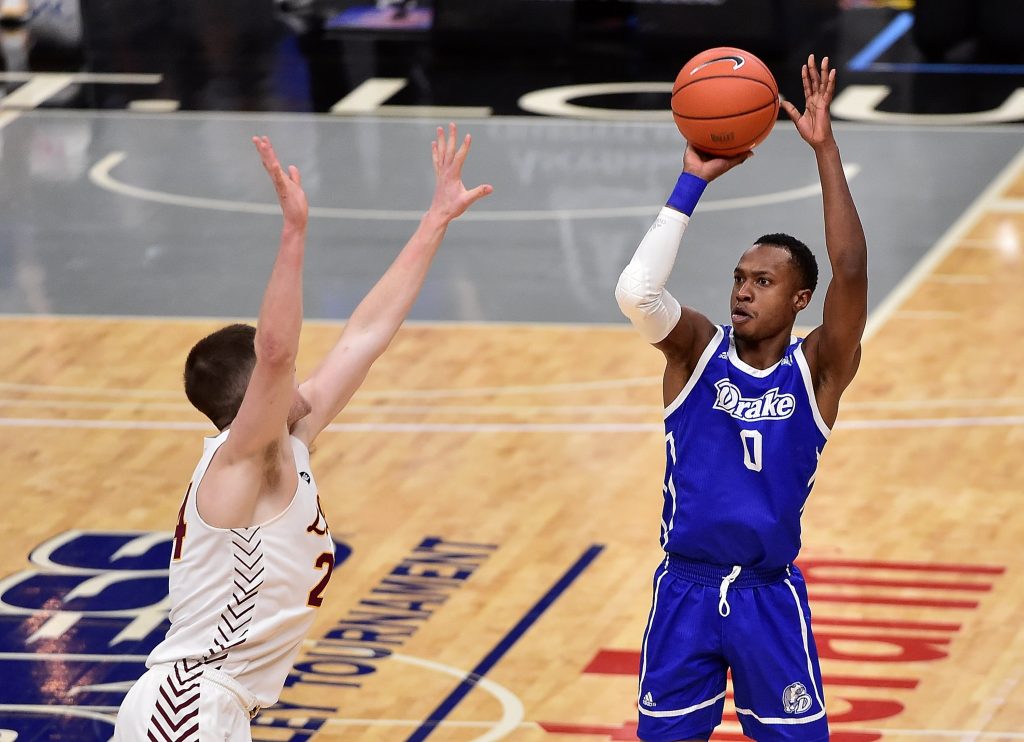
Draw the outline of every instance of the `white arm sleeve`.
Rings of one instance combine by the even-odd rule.
[[[689,220],[687,215],[668,207],[664,207],[638,247],[632,259],[620,276],[615,291],[616,299],[621,310],[646,340],[652,344],[664,340],[676,325],[681,315],[681,305],[664,287],[671,273],[682,237]]]

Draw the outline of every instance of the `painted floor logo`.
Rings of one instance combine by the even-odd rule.
[[[799,562],[810,589],[810,601],[814,611],[813,626],[818,653],[823,662],[823,681],[827,702],[833,710],[829,717],[831,742],[878,742],[884,735],[871,729],[879,722],[901,716],[923,678],[916,676],[925,663],[944,661],[949,657],[954,636],[961,630],[962,621],[981,606],[975,595],[992,591],[997,578],[1006,571],[1002,566],[963,565],[881,561],[812,559]],[[567,722],[538,722],[549,733],[609,740],[636,740],[636,719],[612,724],[582,724]],[[640,651],[601,649],[582,671],[588,675],[638,676],[640,665]],[[728,709],[722,718],[726,726],[716,731],[714,739],[724,742],[749,739],[738,731],[738,715]],[[798,713],[808,689],[800,693],[796,683],[786,688],[782,699]],[[861,617],[829,614],[842,606],[856,606]],[[922,740],[947,736],[944,731],[914,730]],[[905,591],[914,590],[917,594],[910,598]],[[726,698],[732,698],[731,685]],[[899,666],[907,669],[894,673]]]
[[[168,532],[105,531],[89,532],[75,530],[59,534],[36,547],[28,557],[31,566],[0,581],[0,739],[51,739],[104,742],[110,738],[118,707],[135,680],[144,673],[147,654],[162,640],[168,627],[168,564],[173,535]],[[351,553],[349,545],[337,542],[336,563],[341,564]]]

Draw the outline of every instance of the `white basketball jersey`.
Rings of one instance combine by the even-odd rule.
[[[203,522],[198,512],[196,493],[213,455],[229,436],[229,431],[205,440],[205,452],[196,469],[179,514],[169,572],[170,616],[171,626],[165,638],[151,653],[146,664],[183,663],[183,667],[212,666],[235,679],[255,695],[261,707],[276,703],[291,666],[312,623],[334,565],[334,545],[318,501],[316,485],[310,471],[308,450],[299,439],[291,437],[298,482],[293,500],[286,510],[263,525],[236,529],[215,528]]]

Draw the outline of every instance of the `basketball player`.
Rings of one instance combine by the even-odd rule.
[[[412,306],[450,222],[493,189],[486,184],[467,191],[460,175],[471,145],[468,135],[458,147],[454,123],[446,134],[439,127],[432,151],[437,183],[432,202],[415,233],[381,279],[353,312],[338,343],[306,381],[297,386],[294,369],[302,321],[302,272],[308,208],[297,168],[283,170],[267,137],[253,139],[276,190],[284,218],[280,247],[262,302],[257,327],[230,325],[204,338],[193,347],[184,366],[187,398],[221,430],[220,434],[207,440],[179,513],[170,568],[170,630],[146,661],[149,669],[128,693],[118,715],[114,741],[164,740],[199,742],[251,740],[250,721],[262,707],[275,703],[327,585],[334,563],[334,547],[310,470],[309,447],[360,386],[373,362],[385,351]]]
[[[616,291],[618,304],[643,336],[665,354],[664,392],[667,465],[660,539],[667,555],[655,573],[653,603],[643,641],[638,704],[638,737],[649,742],[707,740],[722,718],[727,672],[731,668],[737,712],[745,734],[758,741],[824,741],[829,735],[804,581],[793,563],[800,547],[800,518],[842,394],[858,369],[867,303],[866,240],[845,177],[828,110],[835,88],[835,73],[824,59],[819,70],[812,55],[802,70],[806,106],[802,115],[788,101],[781,104],[816,157],[823,195],[826,247],[833,274],[825,297],[822,323],[803,340],[790,337],[797,314],[807,306],[817,282],[816,261],[806,245],[785,234],[764,235],[742,254],[735,269],[730,300],[732,325],[715,326],[701,313],[681,306],[665,289],[683,232],[706,184],[747,159],[751,153],[724,160],[687,148],[677,186],[620,278]]]

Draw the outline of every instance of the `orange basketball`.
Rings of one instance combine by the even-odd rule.
[[[772,74],[765,64],[751,53],[733,47],[717,47],[702,52],[687,62],[678,74],[673,89],[671,103],[676,125],[687,141],[705,152],[720,156],[733,156],[751,149],[767,137],[776,121],[780,105],[778,87]]]

